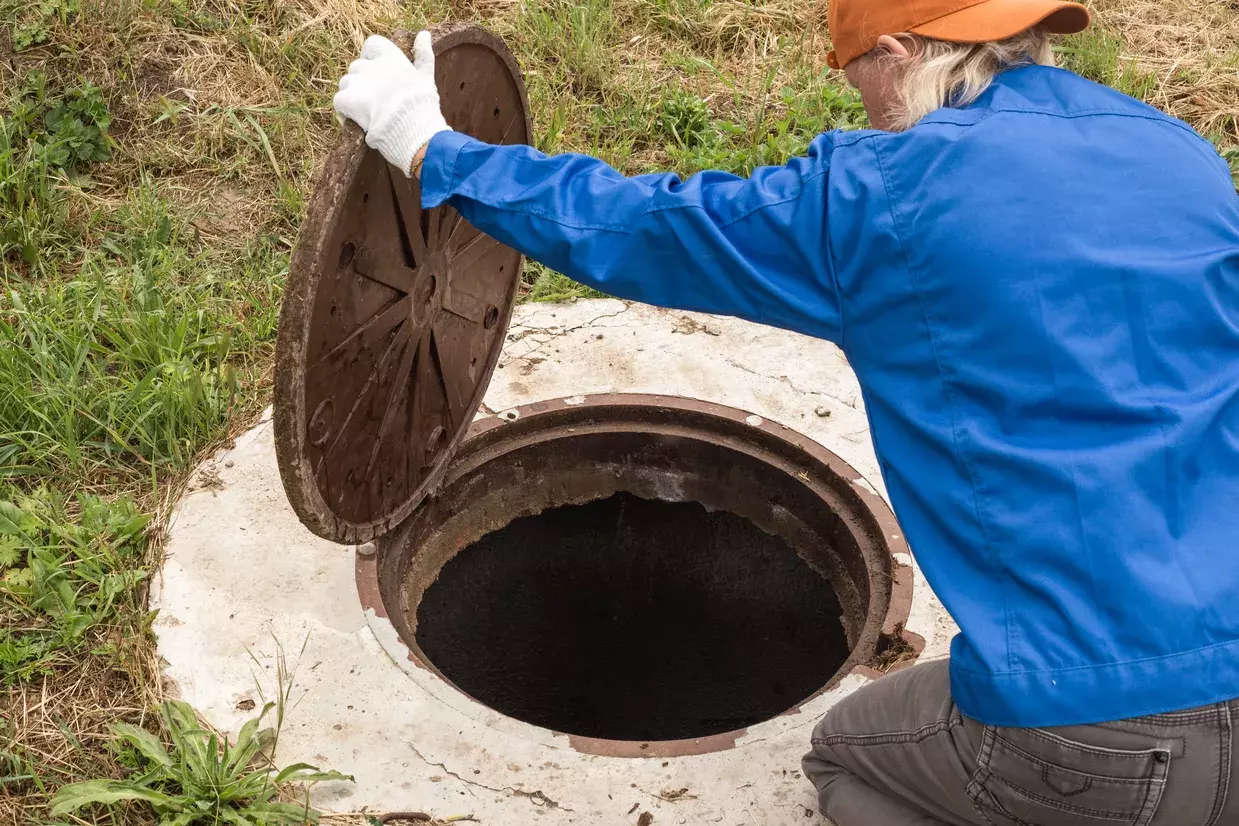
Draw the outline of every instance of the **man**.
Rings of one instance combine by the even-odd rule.
[[[1239,824],[1239,544],[1239,201],[1223,161],[1191,128],[1137,101],[1051,66],[1050,35],[1084,29],[1089,17],[1081,6],[1055,0],[833,0],[831,60],[860,91],[875,130],[820,135],[805,157],[742,179],[718,172],[626,178],[594,159],[487,145],[447,130],[439,109],[428,34],[419,35],[412,66],[390,42],[372,38],[341,83],[335,107],[368,131],[368,142],[406,173],[420,175],[425,207],[449,203],[476,226],[550,266],[613,295],[669,307],[734,315],[829,339],[842,347],[859,377],[887,490],[927,579],[962,629],[948,663],[930,663],[884,678],[840,703],[818,726],[803,764],[826,815],[841,826],[888,824]]]

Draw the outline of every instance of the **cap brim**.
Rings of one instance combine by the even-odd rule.
[[[986,0],[912,28],[911,33],[949,42],[975,43],[1003,40],[1038,25],[1053,33],[1070,34],[1084,30],[1090,23],[1089,11],[1082,5],[1068,0]]]

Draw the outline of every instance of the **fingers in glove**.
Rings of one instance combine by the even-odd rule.
[[[384,64],[375,59],[360,58],[352,62],[348,68],[349,73],[358,74],[374,71]]]
[[[381,66],[377,61],[360,59],[351,63],[345,76],[354,76],[352,77],[362,76],[375,71]]]
[[[388,56],[403,56],[401,49],[388,39],[378,35],[372,35],[364,42],[361,54],[361,59],[366,60]]]
[[[429,77],[433,80],[435,60],[431,34],[423,29],[416,37],[413,49],[413,64],[416,69]]]
[[[354,73],[350,73],[341,77],[338,85],[339,91],[344,91],[350,88],[357,88],[358,85],[365,82],[365,79]]]
[[[354,122],[364,130],[369,130],[370,124],[370,109],[368,97],[356,89],[342,89],[333,98],[334,109],[342,116]]]

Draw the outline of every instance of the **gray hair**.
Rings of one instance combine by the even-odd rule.
[[[907,46],[912,57],[894,85],[899,104],[893,115],[893,128],[897,131],[909,129],[930,113],[945,106],[960,107],[970,104],[986,91],[997,74],[1005,69],[1021,65],[1054,65],[1054,54],[1049,33],[1040,28],[1032,28],[1005,40],[981,43],[952,43],[906,33],[895,36]]]

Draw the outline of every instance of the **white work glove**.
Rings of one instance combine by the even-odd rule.
[[[340,115],[355,122],[365,131],[367,144],[381,153],[389,163],[401,169],[409,177],[414,158],[436,133],[449,130],[441,111],[439,95],[434,78],[434,56],[430,32],[422,31],[417,35],[414,45],[414,60],[411,64],[400,48],[386,38],[375,35],[366,39],[359,59],[353,62],[339,84],[339,91],[334,98],[334,108]]]

